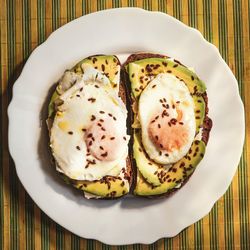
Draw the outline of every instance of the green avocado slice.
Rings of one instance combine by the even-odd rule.
[[[140,123],[138,117],[138,101],[143,90],[148,84],[152,80],[160,73],[170,73],[174,75],[178,78],[184,81],[189,90],[194,102],[195,107],[194,108],[196,123],[196,134],[198,133],[204,122],[206,105],[202,95],[206,90],[206,86],[193,71],[189,69],[177,61],[166,58],[148,58],[136,61],[127,64],[126,68],[131,84],[132,94],[132,98],[134,102],[132,107],[134,115],[134,121],[132,126],[134,129],[134,135],[133,152],[138,172],[137,184],[134,193],[138,195],[155,195],[165,193],[184,181],[188,176],[187,174],[179,171],[177,171],[178,177],[172,177],[172,172],[164,167],[149,159],[143,148],[140,135]],[[194,162],[190,163],[193,167],[193,171],[198,162],[196,154],[195,157],[189,156]],[[203,151],[203,145],[205,151],[205,143],[200,142]],[[170,176],[165,180],[164,181],[165,176]],[[184,158],[180,160],[185,160]]]
[[[176,163],[170,168],[164,172],[163,178],[164,182],[158,186],[154,186],[147,182],[140,171],[138,171],[137,182],[134,192],[134,194],[141,196],[148,196],[159,195],[167,192],[177,187],[183,183],[187,178],[191,176],[197,166],[202,159],[205,153],[205,145],[203,141],[195,140],[192,145],[187,155],[180,160]]]
[[[82,64],[89,64],[93,66],[96,69],[102,72],[108,77],[111,82],[113,88],[115,89],[119,89],[120,69],[120,65],[119,61],[117,57],[112,55],[99,55],[95,56],[91,56],[87,58],[84,59],[75,65],[72,69],[75,73],[83,73],[82,68]]]
[[[170,73],[174,74],[177,78],[181,79],[186,83],[189,90],[191,94],[198,93],[204,93],[206,90],[206,86],[198,77],[195,73],[186,67],[179,63],[175,61],[165,58],[148,58],[133,62],[128,64],[128,69],[129,77],[131,84],[132,92],[134,97],[137,98],[139,97],[142,91],[152,79],[157,75],[161,73]]]
[[[107,176],[100,180],[94,181],[83,181],[73,180],[62,174],[65,182],[72,185],[76,188],[81,190],[103,198],[114,198],[122,196],[129,192],[129,184],[128,180],[124,179],[124,180],[119,177]],[[84,59],[73,67],[70,71],[74,71],[76,73],[83,74],[81,66],[84,62],[95,66],[97,70],[101,70],[102,72],[103,66],[101,65],[105,64],[105,69],[103,71],[110,80],[114,88],[119,88],[119,78],[116,76],[120,74],[120,66],[119,61],[116,56],[109,55],[105,56],[102,55],[98,56],[94,56]],[[55,101],[60,97],[59,92],[55,91],[52,96],[49,103],[48,108],[48,118],[52,120],[55,113]]]

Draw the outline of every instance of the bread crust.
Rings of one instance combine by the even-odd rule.
[[[130,191],[133,181],[133,177],[132,164],[129,156],[128,154],[126,161],[126,172],[123,174],[125,175],[125,179],[127,179],[129,183]],[[125,81],[120,77],[119,91],[118,95],[119,95],[126,106],[126,108],[128,104],[127,97],[126,89],[125,85]],[[125,193],[125,195],[118,197],[95,197],[91,198],[91,199],[95,199],[110,200],[117,199],[121,198],[126,195]],[[51,125],[53,122],[54,117],[51,117],[47,119],[47,125],[49,133],[50,133],[51,127]],[[64,179],[65,176],[69,182],[70,183],[68,184],[72,186],[72,182],[76,180],[71,180],[70,178],[61,173],[58,174]],[[56,166],[56,163],[54,158],[51,153],[51,155],[52,161],[54,166]],[[122,66],[117,56],[114,57],[117,59],[118,65]],[[89,57],[100,56],[104,56],[103,54],[100,54],[91,56]],[[84,192],[85,191],[79,190],[80,191],[83,193],[83,197],[86,198]],[[105,177],[106,178],[110,176],[106,176],[101,179],[101,180],[105,181]],[[120,70],[120,74],[122,75],[122,73]],[[126,127],[129,128],[129,126]]]
[[[136,61],[149,58],[169,58],[168,56],[159,54],[149,53],[134,53],[136,54],[131,54],[127,59],[122,66],[122,69],[124,77],[123,77],[126,82],[126,85],[129,98],[129,102],[128,111],[131,122],[130,124],[133,124],[133,121],[134,117],[132,109],[132,105],[134,101],[132,98],[131,93],[131,85],[128,74],[125,69],[125,66],[130,63]],[[202,141],[207,145],[209,139],[209,135],[212,127],[212,121],[208,116],[208,99],[206,91],[202,96],[206,105],[205,112],[205,116],[202,128]],[[191,175],[182,182],[180,187],[171,189],[165,193],[157,195],[142,196],[138,196],[138,197],[147,198],[164,198],[168,197],[172,195],[186,184],[193,173]],[[133,174],[133,186],[132,184],[133,189],[133,191],[136,185],[137,173],[138,169],[137,169],[135,160],[133,157],[132,146],[133,148],[133,136],[131,137],[130,146],[130,155],[132,164]],[[174,59],[174,61],[180,64],[185,67],[182,63]],[[135,129],[132,129],[131,134],[133,135]]]

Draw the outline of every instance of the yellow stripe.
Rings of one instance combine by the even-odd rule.
[[[173,1],[175,0],[169,0],[167,3],[167,14],[171,15],[172,17],[173,15]]]
[[[216,0],[212,0],[212,29],[213,39],[213,43],[218,49],[219,45],[219,41],[218,28],[218,1]]]
[[[60,25],[63,25],[67,23],[67,0],[61,0],[60,3]]]
[[[182,19],[181,21],[187,25],[189,24],[188,11],[188,0],[183,0],[182,2],[181,0],[182,6]]]
[[[41,212],[39,208],[38,208],[36,204],[34,207],[34,230],[35,228],[34,237],[35,237],[34,240],[35,249],[38,250],[42,249],[41,248]]]

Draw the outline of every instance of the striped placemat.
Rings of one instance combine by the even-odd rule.
[[[250,61],[249,38],[250,2],[246,0],[160,0],[153,1],[147,0],[101,0],[97,1],[71,0],[0,0],[0,55],[1,59],[0,82],[1,94],[0,111],[1,119],[0,142],[0,156],[1,160],[0,177],[0,248],[5,250],[12,249],[158,249],[210,249],[250,249],[250,167],[250,114]],[[173,16],[185,23],[198,29],[208,41],[216,45],[238,80],[240,93],[246,109],[247,132],[244,150],[238,170],[228,191],[214,206],[211,212],[201,220],[183,231],[175,237],[170,239],[162,239],[151,245],[136,245],[117,247],[112,247],[93,240],[86,240],[78,237],[58,225],[46,216],[34,203],[26,192],[17,177],[13,162],[8,152],[8,142],[7,133],[8,129],[7,108],[11,98],[13,84],[18,76],[26,60],[32,51],[47,38],[52,31],[77,17],[102,9],[126,6],[140,7],[150,10],[161,11]]]

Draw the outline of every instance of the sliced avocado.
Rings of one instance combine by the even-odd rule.
[[[55,109],[54,104],[55,100],[59,97],[58,93],[55,91],[52,96],[49,103],[48,110],[48,117],[52,117],[53,113],[54,115]]]
[[[145,151],[143,151],[143,147],[141,143],[140,133],[134,133],[134,141],[133,146],[134,158],[136,162],[137,167],[142,175],[146,181],[154,186],[160,186],[163,182],[163,172],[165,171],[164,167],[158,164],[157,164],[148,158]]]
[[[205,111],[206,105],[204,100],[202,96],[192,95],[194,101],[195,107],[195,111],[194,109],[195,114],[196,126],[196,133],[198,133],[200,128],[202,127],[204,121],[205,115]]]
[[[186,180],[194,171],[196,167],[202,159],[204,155],[205,151],[205,145],[203,141],[195,140],[192,145],[187,155],[180,160],[176,163],[164,173],[163,181],[164,181],[161,185],[156,187],[152,185],[146,181],[142,174],[138,171],[137,179],[137,183],[134,192],[134,194],[141,196],[149,196],[158,195],[166,193],[172,189],[176,188]]]
[[[129,192],[129,184],[128,180],[124,180],[119,177],[105,176],[103,179],[95,181],[80,181],[69,179],[67,176],[63,175],[63,178],[66,183],[70,184],[79,189],[100,197],[105,198],[113,198],[123,196]],[[106,56],[100,55],[102,56],[95,56],[84,59],[70,70],[76,72],[74,73],[83,74],[81,66],[84,63],[92,64],[97,70],[103,71],[110,80],[113,85],[113,88],[119,88],[119,81],[120,67],[118,59],[114,56]],[[60,97],[59,92],[55,91],[52,96],[48,108],[48,118],[52,118],[55,112],[55,101]]]
[[[203,93],[206,91],[206,87],[204,83],[200,80],[196,74],[192,71],[178,62],[165,58],[148,58],[129,63],[127,68],[131,85],[133,96],[136,98],[138,98],[142,91],[153,78],[157,75],[161,73],[172,73],[178,78],[185,82],[191,94],[198,93]]]
[[[73,67],[72,70],[77,73],[83,73],[81,65],[85,63],[92,65],[94,68],[102,72],[108,77],[111,82],[114,89],[118,89],[119,88],[120,72],[120,65],[119,61],[117,57],[112,55],[99,55],[95,56],[91,56],[82,60]]]

